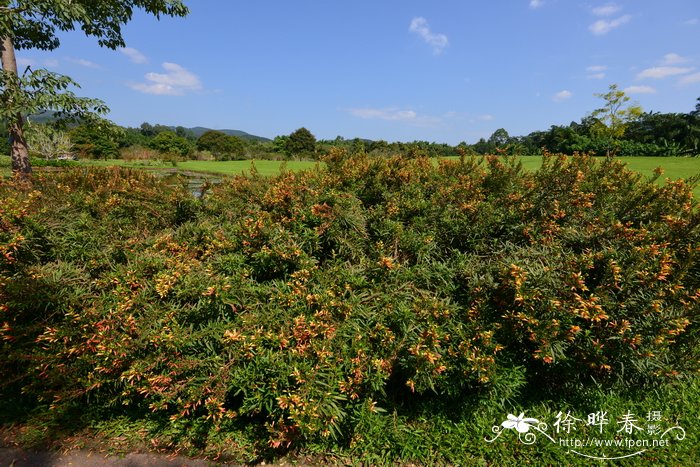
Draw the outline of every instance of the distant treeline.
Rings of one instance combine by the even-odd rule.
[[[389,142],[381,140],[347,139],[339,136],[332,140],[317,140],[307,128],[301,128],[288,135],[278,136],[271,140],[242,133],[238,137],[226,132],[203,128],[191,129],[146,123],[137,128],[121,127],[107,122],[77,125],[63,131],[69,142],[69,151],[81,158],[159,158],[218,160],[265,159],[320,159],[334,147],[343,149],[351,154],[362,153],[382,157],[400,154],[409,157],[443,157],[476,154],[538,155],[544,152],[571,154],[577,152],[600,156],[609,154],[620,156],[700,156],[700,97],[694,110],[688,113],[668,113],[646,112],[624,125],[624,135],[614,137],[601,130],[601,121],[591,115],[569,125],[553,126],[544,131],[536,131],[524,136],[512,136],[503,128],[498,129],[487,139],[483,138],[472,144],[463,141],[457,145],[423,141],[403,142]],[[9,154],[9,141],[3,124],[0,145],[1,153]],[[36,133],[55,132],[36,120],[28,126]]]

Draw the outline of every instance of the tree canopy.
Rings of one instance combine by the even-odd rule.
[[[162,15],[183,17],[188,13],[187,7],[179,0],[12,0],[8,5],[0,6],[1,19],[0,24],[0,37],[11,38],[16,49],[30,49],[53,50],[61,46],[57,33],[61,31],[71,31],[79,28],[87,35],[97,38],[99,45],[112,49],[125,46],[121,27],[132,19],[134,10],[141,9],[159,18]]]
[[[303,127],[291,133],[286,141],[286,152],[291,156],[296,156],[296,157],[312,155],[315,151],[316,147],[316,137],[307,129]]]
[[[32,70],[29,66],[22,74],[18,73],[14,49],[28,49],[53,50],[60,46],[59,32],[80,29],[88,36],[95,37],[100,46],[115,49],[125,45],[121,29],[132,17],[135,10],[139,9],[158,17],[162,15],[175,16],[186,16],[188,8],[179,0],[5,0],[0,3],[0,56],[2,63],[0,74],[0,119],[6,122],[10,139],[10,149],[13,171],[27,174],[31,172],[27,142],[23,132],[24,116],[44,111],[56,111],[58,117],[71,116],[75,118],[83,118],[108,112],[107,106],[99,100],[78,97],[68,89],[79,86],[68,77],[42,69]]]
[[[214,130],[209,130],[201,135],[197,141],[197,148],[200,150],[209,151],[218,160],[232,160],[242,158],[245,150],[243,143],[240,139],[234,136],[227,135],[222,132]]]
[[[605,102],[604,106],[593,111],[591,115],[595,120],[597,124],[595,128],[601,135],[614,139],[621,138],[624,134],[629,123],[638,119],[643,113],[641,106],[634,104],[628,104],[631,99],[624,91],[618,89],[617,84],[611,84],[607,93],[595,94],[598,97],[602,98]]]

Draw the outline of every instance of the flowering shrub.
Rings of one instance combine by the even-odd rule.
[[[594,381],[612,386],[637,385],[697,374],[700,286],[700,217],[689,185],[679,180],[660,187],[611,160],[597,162],[587,157],[547,156],[541,170],[527,174],[513,159],[492,158],[432,164],[428,159],[374,159],[330,152],[327,170],[282,174],[275,178],[235,177],[214,188],[203,200],[194,200],[184,187],[171,187],[146,174],[119,169],[70,170],[38,179],[31,190],[4,183],[0,211],[0,369],[25,391],[57,408],[86,403],[156,412],[175,419],[205,419],[220,427],[232,422],[265,424],[271,447],[285,447],[316,435],[348,440],[365,413],[387,411],[412,398],[460,397],[478,390],[515,391],[514,369],[523,369],[526,384],[577,388]]]

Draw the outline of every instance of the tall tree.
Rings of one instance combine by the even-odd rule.
[[[697,100],[696,107],[695,105],[695,110],[690,113],[691,115],[696,117],[700,117],[700,97],[698,97]]]
[[[509,143],[511,139],[507,131],[502,128],[498,128],[500,129],[495,130],[488,140],[488,143],[494,146],[499,149],[504,147]]]
[[[623,137],[629,123],[638,119],[643,113],[641,106],[634,104],[629,104],[630,98],[623,90],[619,90],[617,84],[610,84],[608,93],[595,94],[596,97],[602,98],[605,102],[602,107],[593,111],[590,116],[596,119],[595,131],[602,135],[611,139],[619,139]]]
[[[307,157],[312,155],[315,153],[316,145],[316,137],[307,129],[303,127],[291,133],[286,141],[286,151],[290,156],[299,157]]]
[[[10,137],[13,173],[31,174],[27,142],[23,131],[24,119],[27,114],[48,110],[57,112],[58,116],[70,116],[79,117],[97,113],[106,113],[107,107],[100,100],[79,98],[67,89],[78,85],[69,78],[43,69],[35,70],[27,68],[21,76],[18,72],[15,50],[28,49],[53,50],[61,45],[57,34],[61,31],[70,31],[79,27],[86,35],[97,38],[99,45],[112,49],[125,46],[121,27],[131,19],[135,9],[140,9],[158,18],[162,15],[185,17],[189,10],[180,0],[0,0],[0,57],[2,64],[0,75],[0,120],[5,120]]]

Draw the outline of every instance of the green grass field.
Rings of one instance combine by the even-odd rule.
[[[149,169],[172,169],[221,175],[230,175],[249,174],[253,165],[259,174],[265,176],[273,176],[279,174],[283,166],[292,171],[299,171],[313,168],[318,163],[313,161],[279,161],[267,160],[213,161],[185,161],[174,164],[169,162],[148,160],[144,161],[109,160],[88,160],[82,161],[85,165],[94,166],[117,166]]]

